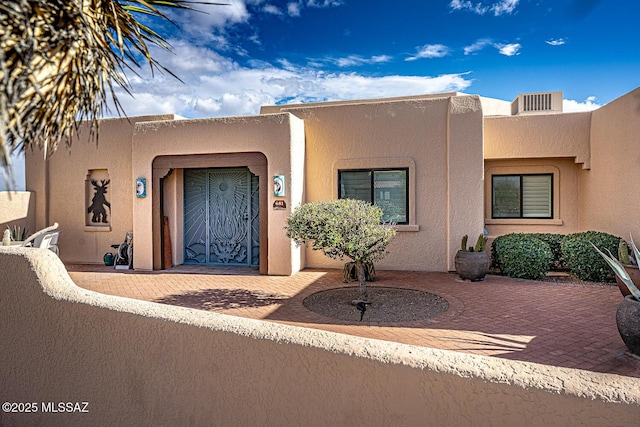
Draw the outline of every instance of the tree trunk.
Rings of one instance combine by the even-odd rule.
[[[368,301],[368,295],[366,285],[366,278],[365,274],[363,261],[359,260],[355,260],[358,280],[360,284],[361,290],[361,294],[362,298],[364,301]]]

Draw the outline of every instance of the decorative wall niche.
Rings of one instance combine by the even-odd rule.
[[[85,230],[90,231],[111,231],[111,208],[109,190],[111,183],[107,169],[93,169],[88,171],[85,183]]]

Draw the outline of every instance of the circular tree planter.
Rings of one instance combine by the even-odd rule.
[[[620,304],[617,310],[616,319],[618,330],[623,341],[632,354],[640,356],[640,302],[631,296],[626,296]]]
[[[483,280],[489,268],[489,258],[487,252],[478,252],[458,251],[455,257],[455,266],[457,274],[464,280],[470,279],[473,282]]]

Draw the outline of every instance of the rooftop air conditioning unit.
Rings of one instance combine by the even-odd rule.
[[[562,112],[562,91],[555,91],[553,92],[546,92],[521,94],[512,102],[512,115],[560,113]]]

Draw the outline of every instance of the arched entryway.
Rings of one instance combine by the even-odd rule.
[[[267,235],[268,225],[266,211],[268,197],[266,190],[267,161],[263,153],[225,153],[176,156],[160,156],[153,161],[154,199],[159,201],[154,208],[153,228],[154,232],[154,269],[163,269],[163,258],[167,250],[163,249],[162,228],[164,217],[168,218],[171,240],[173,265],[186,264],[229,266],[258,267],[261,274],[266,274],[268,254]]]

